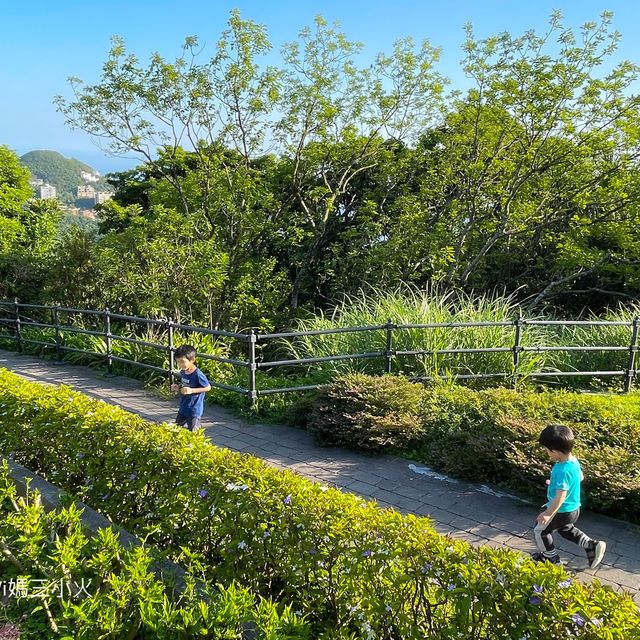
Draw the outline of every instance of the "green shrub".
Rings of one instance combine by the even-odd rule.
[[[321,389],[308,422],[308,428],[323,444],[353,446],[362,450],[377,451],[390,447],[403,447],[420,433],[419,412],[423,394],[422,387],[403,379],[390,376],[374,377],[361,374],[350,374]]]
[[[0,371],[0,451],[13,453],[14,457],[167,552],[176,559],[186,553],[197,559],[206,578],[226,586],[237,581],[255,594],[272,598],[306,614],[315,638],[462,638],[547,640],[579,634],[588,639],[634,640],[640,637],[640,614],[633,601],[595,583],[585,586],[572,582],[561,567],[536,564],[513,552],[478,548],[436,534],[426,518],[402,515],[332,489],[321,487],[290,473],[269,468],[257,459],[213,447],[199,435],[165,425],[154,425],[121,410],[68,390],[27,383],[13,374]]]
[[[59,509],[45,513],[37,492],[29,491],[27,499],[18,496],[5,464],[0,470],[0,540],[2,547],[0,574],[5,591],[19,590],[23,597],[12,594],[5,608],[7,617],[20,621],[21,640],[52,638],[87,640],[107,638],[186,640],[190,638],[239,638],[245,629],[252,628],[255,638],[310,638],[309,629],[303,618],[294,614],[288,606],[281,609],[268,600],[255,598],[249,591],[233,583],[227,588],[210,584],[196,576],[198,568],[194,564],[184,576],[185,589],[177,595],[153,574],[151,563],[159,554],[144,546],[124,550],[119,543],[117,533],[110,529],[100,529],[92,538],[86,535],[81,524],[81,513],[69,499]]]
[[[544,483],[549,471],[549,461],[537,442],[538,434],[546,424],[560,422],[568,424],[577,435],[575,453],[581,460],[585,474],[585,503],[589,508],[634,522],[640,522],[640,393],[609,395],[574,393],[567,391],[518,391],[498,388],[477,391],[463,387],[443,384],[421,389],[412,398],[414,405],[395,403],[394,398],[402,398],[408,384],[404,379],[391,377],[379,378],[362,376],[344,376],[326,388],[310,415],[309,430],[320,434],[322,441],[370,449],[358,439],[359,432],[366,431],[367,422],[363,417],[386,410],[397,429],[410,425],[405,434],[405,445],[397,447],[406,455],[426,463],[436,469],[465,480],[489,482],[511,488],[537,499],[544,495]],[[379,398],[364,397],[360,390],[378,387],[384,379],[384,392],[389,399],[386,409]]]

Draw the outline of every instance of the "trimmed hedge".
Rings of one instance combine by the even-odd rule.
[[[248,630],[255,639],[310,639],[310,627],[287,606],[282,611],[272,602],[254,597],[248,590],[232,584],[227,588],[213,586],[197,579],[192,570],[185,575],[185,589],[177,602],[171,601],[167,586],[156,578],[149,568],[155,553],[147,547],[122,548],[114,530],[101,528],[93,537],[87,537],[81,523],[81,513],[72,502],[54,511],[45,512],[37,492],[30,490],[27,499],[18,496],[5,464],[0,470],[0,575],[6,596],[12,589],[26,596],[9,595],[4,615],[20,623],[20,638],[39,640],[58,638],[82,640],[105,638],[164,640],[186,640],[192,638],[240,638]]]
[[[413,427],[406,434],[412,438],[401,447],[403,454],[423,462],[438,470],[466,480],[488,482],[511,488],[537,499],[545,495],[545,481],[549,473],[549,460],[537,441],[540,432],[546,424],[561,422],[570,426],[576,434],[575,454],[580,458],[585,474],[585,504],[589,509],[640,524],[640,393],[600,395],[559,391],[517,391],[503,388],[476,391],[465,387],[442,385],[429,387],[413,384],[412,407],[401,400],[408,395],[406,380],[386,375],[384,385],[379,378],[356,374],[338,379],[319,394],[308,424],[310,431],[321,433],[323,442],[339,439],[340,444],[369,449],[378,443],[376,438],[366,441],[366,423],[362,422],[358,437],[352,437],[354,416],[371,411],[394,418],[397,422],[388,430],[402,431],[402,425],[419,423],[418,433]],[[386,391],[386,402],[369,402],[382,386]],[[419,395],[419,407],[415,409],[415,399]]]
[[[570,637],[629,640],[640,638],[640,613],[631,599],[602,586],[574,584],[560,566],[537,565],[515,552],[478,548],[436,534],[427,519],[386,511],[355,496],[313,484],[289,472],[271,469],[257,459],[214,447],[198,435],[167,425],[154,425],[134,415],[68,390],[29,383],[8,372],[0,372],[0,450],[70,491],[123,526],[168,551],[175,560],[185,553],[199,561],[207,577],[226,586],[237,581],[255,594],[271,597],[307,614],[314,638],[464,638],[545,640]]]

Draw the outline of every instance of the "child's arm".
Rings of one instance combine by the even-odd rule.
[[[545,525],[552,519],[566,499],[568,492],[567,490],[558,490],[555,495],[553,501],[548,506],[546,510],[539,514],[537,518],[537,523],[540,525]]]
[[[206,385],[208,386],[195,388],[187,387],[181,387],[179,392],[183,395],[189,395],[199,393],[205,393],[211,390],[211,385]]]

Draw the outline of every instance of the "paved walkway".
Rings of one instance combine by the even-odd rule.
[[[391,456],[370,457],[346,450],[318,447],[308,432],[286,426],[265,424],[251,424],[221,408],[208,406],[203,417],[205,433],[216,445],[255,455],[271,465],[292,470],[305,477],[355,493],[402,512],[430,516],[437,531],[475,544],[529,552],[535,550],[531,529],[538,511],[537,506],[518,499],[494,487],[458,482],[435,473],[420,463]],[[176,403],[163,399],[145,388],[140,381],[122,377],[107,377],[90,368],[56,363],[0,350],[0,366],[9,369],[31,381],[69,385],[81,392],[139,414],[153,421],[171,421],[175,415]],[[558,543],[568,568],[584,581],[596,578],[618,590],[627,590],[640,605],[640,527],[587,512],[581,517],[580,524],[591,536],[607,540],[608,548],[602,565],[595,570],[587,569],[585,555],[560,538]]]

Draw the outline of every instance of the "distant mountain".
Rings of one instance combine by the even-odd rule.
[[[39,178],[56,187],[58,198],[61,202],[72,205],[76,202],[77,187],[89,183],[98,190],[111,190],[103,177],[99,177],[97,181],[92,180],[87,181],[82,174],[98,177],[98,172],[88,165],[76,159],[65,157],[56,151],[44,150],[35,150],[25,154],[20,158],[20,162],[29,169],[34,178]]]

